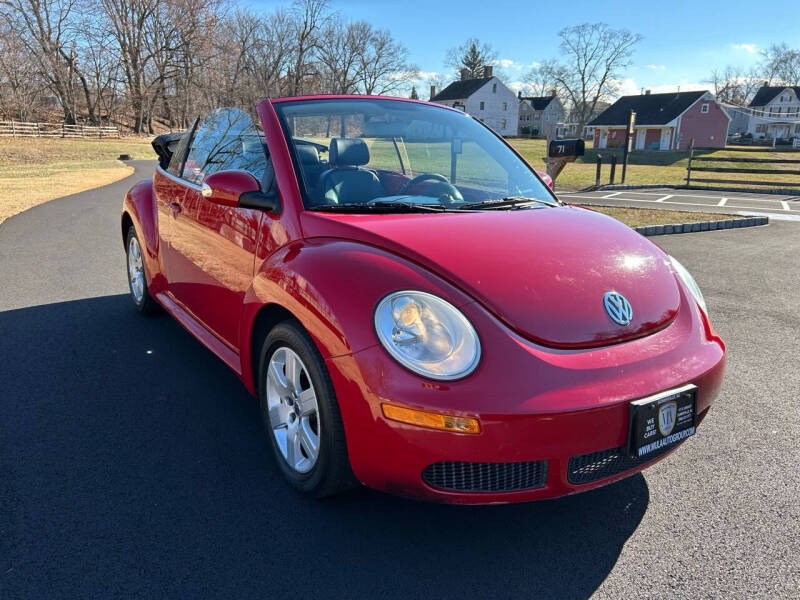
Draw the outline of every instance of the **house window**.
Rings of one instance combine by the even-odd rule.
[[[760,124],[755,127],[756,133],[766,133],[767,129],[767,128],[766,124]]]
[[[502,105],[502,110],[505,111],[507,110],[507,102],[503,102]]]
[[[502,119],[501,122],[501,129],[505,129],[507,125],[507,123],[506,119]]]
[[[497,89],[497,85],[495,82],[493,85],[492,92],[495,93],[496,93]]]
[[[485,104],[482,100],[479,105],[479,109],[482,110],[484,110],[485,106]]]
[[[701,113],[703,114],[707,114],[709,111],[709,103],[703,103],[701,107]]]
[[[798,125],[795,125],[795,133],[796,133],[800,134],[800,124],[796,124]]]

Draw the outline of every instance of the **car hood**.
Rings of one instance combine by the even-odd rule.
[[[426,267],[472,296],[520,335],[543,345],[566,348],[594,347],[629,340],[661,329],[674,319],[679,308],[680,294],[667,257],[658,247],[622,223],[597,212],[575,207],[557,207],[527,210],[429,214],[344,214],[313,212],[303,212],[303,230],[306,237],[326,236],[356,240],[394,252]],[[632,321],[623,327],[611,320],[604,307],[604,294],[614,290],[627,298],[633,310]]]

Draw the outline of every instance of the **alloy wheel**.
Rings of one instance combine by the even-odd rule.
[[[136,236],[131,236],[128,245],[128,271],[132,295],[137,304],[141,304],[144,297],[145,278],[140,246]]]
[[[283,346],[274,351],[270,359],[267,372],[266,385],[268,412],[270,427],[278,447],[287,464],[297,473],[307,473],[315,466],[319,454],[321,430],[317,397],[306,366],[297,354],[288,347]]]

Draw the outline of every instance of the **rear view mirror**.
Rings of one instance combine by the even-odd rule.
[[[246,171],[236,170],[228,170],[211,174],[205,180],[201,187],[201,195],[211,202],[224,206],[256,209],[274,213],[280,212],[280,203],[276,192],[262,192],[259,183],[255,177]]]

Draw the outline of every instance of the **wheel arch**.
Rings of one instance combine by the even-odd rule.
[[[240,358],[242,381],[251,393],[255,394],[260,346],[266,334],[263,330],[289,317],[301,325],[312,339],[324,360],[349,355],[379,343],[373,324],[375,306],[387,293],[403,289],[415,289],[438,295],[458,307],[472,300],[465,294],[426,269],[390,252],[354,241],[330,238],[297,241],[284,247],[256,265],[256,275],[245,295],[240,327]]]
[[[245,381],[246,385],[252,385],[252,393],[257,390],[259,371],[259,364],[261,348],[270,331],[280,323],[290,319],[307,331],[300,321],[286,308],[276,303],[262,305],[256,314],[252,324],[249,342],[249,363],[250,373],[249,382]]]
[[[134,227],[143,250],[144,266],[148,283],[153,293],[161,291],[165,284],[160,253],[160,238],[158,228],[158,217],[151,179],[146,179],[137,183],[126,193],[123,204],[120,224],[123,242],[125,246],[127,233],[131,225]]]

